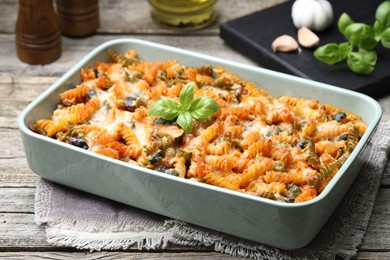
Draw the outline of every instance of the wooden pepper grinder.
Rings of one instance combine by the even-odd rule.
[[[29,64],[48,64],[59,58],[61,54],[61,37],[59,21],[54,11],[52,0],[19,0],[19,8],[16,26],[16,44],[17,54],[20,60]]]
[[[83,37],[88,36],[96,32],[99,26],[99,13],[98,0],[56,0],[57,13],[60,21],[62,34],[66,36],[73,37]]]

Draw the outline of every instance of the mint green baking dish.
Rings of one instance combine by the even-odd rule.
[[[104,43],[89,53],[43,93],[26,107],[19,117],[19,125],[28,164],[35,173],[48,180],[153,212],[250,240],[285,249],[296,249],[307,245],[316,235],[345,194],[356,177],[363,162],[361,155],[365,145],[374,132],[380,120],[382,111],[378,103],[366,95],[324,84],[256,67],[244,65],[233,62],[172,47],[135,39],[119,39]],[[80,68],[93,65],[97,61],[107,60],[107,49],[113,49],[119,52],[124,52],[130,48],[136,50],[140,58],[146,60],[160,60],[175,59],[188,66],[220,65],[232,72],[256,84],[273,95],[291,95],[314,99],[340,107],[361,116],[364,122],[368,125],[368,129],[349,158],[322,193],[313,200],[297,204],[287,204],[245,194],[164,174],[103,156],[36,134],[29,129],[30,124],[38,119],[49,117],[56,106],[59,93],[68,88],[70,83],[78,83]]]

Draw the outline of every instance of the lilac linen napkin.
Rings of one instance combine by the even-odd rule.
[[[215,251],[236,256],[260,259],[332,259],[337,257],[348,259],[356,255],[358,247],[362,242],[369,221],[384,168],[386,164],[390,148],[390,122],[381,122],[377,131],[369,143],[364,156],[366,161],[361,171],[345,197],[315,239],[307,246],[302,249],[287,251],[244,240],[211,230],[205,229],[138,209],[66,187],[54,184],[38,178],[35,199],[35,219],[38,224],[46,226],[47,242],[54,246],[65,246],[94,251],[126,249],[131,246],[135,246],[139,249],[153,250],[166,248],[168,243],[172,245],[201,246],[213,247]]]

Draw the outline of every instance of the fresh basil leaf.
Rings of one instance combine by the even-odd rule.
[[[351,50],[351,47],[349,43],[345,42],[345,43],[338,44],[334,43],[330,43],[320,47],[315,50],[314,55],[320,61],[329,65],[333,65],[334,64],[342,61],[346,59],[348,55],[348,54]]]
[[[383,31],[380,37],[382,45],[386,48],[390,48],[390,27],[387,28],[387,29]]]
[[[354,72],[360,74],[368,74],[370,73],[375,69],[367,63],[364,58],[362,54],[357,52],[351,52],[348,56],[347,60],[347,64],[350,69]]]
[[[189,109],[190,114],[191,113],[192,117],[198,120],[205,120],[212,116],[215,112],[217,112],[220,108],[218,104],[215,100],[210,97],[206,96],[202,96],[195,99],[191,105]]]
[[[180,101],[182,109],[185,110],[187,110],[191,104],[192,100],[193,102],[194,94],[194,82],[189,82],[191,83],[187,83],[182,89],[179,96]]]
[[[383,29],[378,21],[375,21],[373,27],[375,35],[375,39],[376,41],[380,41],[380,36],[383,30]]]
[[[164,119],[168,120],[172,120],[178,117],[180,113],[178,109],[179,104],[174,100],[172,99],[164,99],[156,101],[152,104],[148,112],[148,116],[158,116]]]
[[[346,27],[347,27],[351,24],[354,23],[350,16],[348,14],[344,13],[340,16],[340,17],[338,21],[338,28],[341,33],[344,34]]]
[[[377,61],[377,53],[374,51],[368,51],[363,49],[359,49],[359,52],[362,56],[366,63],[370,65],[371,66],[375,66],[375,65]]]
[[[370,26],[366,24],[362,23],[352,23],[345,28],[344,34],[348,41],[354,46],[368,50],[372,50],[373,49],[377,46],[377,42],[375,38],[375,36],[374,29]]]
[[[379,5],[376,11],[375,18],[376,20],[375,25],[375,30],[381,33],[383,31],[387,28],[390,27],[390,1],[385,1]]]
[[[183,129],[188,133],[192,131],[193,125],[193,119],[190,112],[186,111],[180,113],[176,121],[181,127]]]

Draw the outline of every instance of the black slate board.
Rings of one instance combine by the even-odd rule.
[[[350,72],[345,62],[331,66],[322,63],[315,59],[313,55],[314,49],[310,49],[302,48],[302,53],[274,53],[270,47],[274,39],[281,35],[286,34],[290,35],[297,39],[297,30],[294,26],[291,17],[291,8],[294,1],[289,1],[273,7],[253,13],[249,15],[232,20],[220,25],[220,37],[231,47],[267,68],[278,71],[322,82],[367,94],[375,98],[390,92],[390,49],[385,49],[379,44],[376,50],[378,55],[378,61],[374,71],[368,75],[360,75]],[[346,41],[343,35],[338,31],[337,24],[337,20],[343,12],[348,13],[355,22],[362,22],[373,25],[375,14],[377,6],[384,0],[350,0],[346,1],[334,0],[330,0],[333,7],[334,17],[334,22],[329,28],[317,34],[321,38],[320,46],[330,42],[340,43]]]

